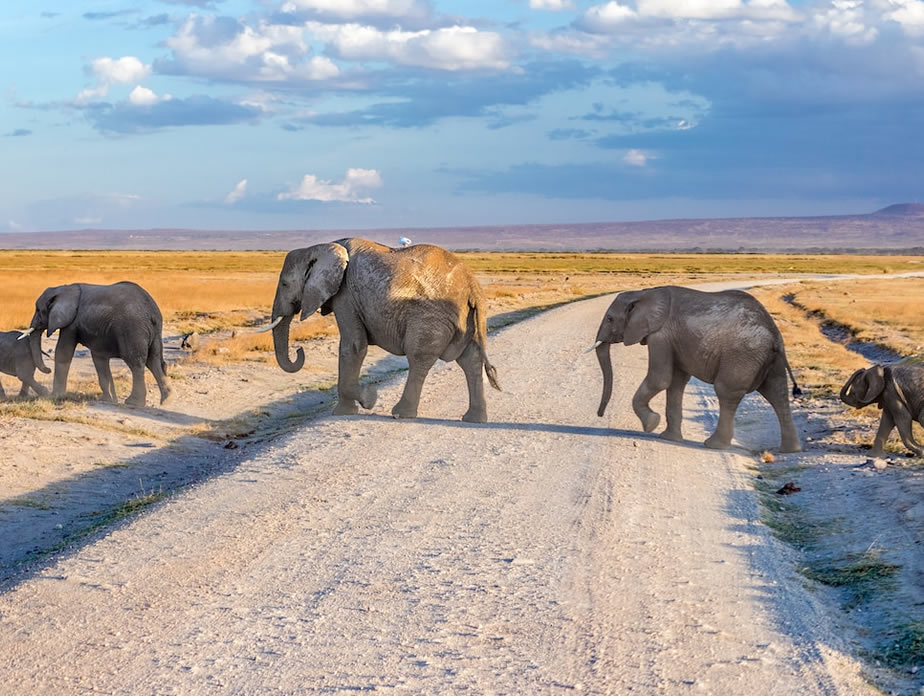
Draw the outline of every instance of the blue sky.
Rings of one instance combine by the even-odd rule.
[[[924,189],[924,0],[289,0],[86,0],[82,3],[5,0],[0,7],[0,147],[5,175],[0,193],[0,232],[100,228],[190,227],[216,229],[373,228],[867,212],[890,203],[921,200]]]

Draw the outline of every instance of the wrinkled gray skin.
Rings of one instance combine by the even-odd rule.
[[[70,365],[78,342],[89,349],[98,375],[103,400],[117,402],[117,397],[109,364],[110,358],[121,358],[130,368],[132,375],[132,391],[125,403],[132,406],[144,406],[146,398],[144,367],[148,368],[155,377],[163,403],[171,393],[163,356],[161,313],[154,300],[143,288],[132,282],[120,282],[112,285],[74,284],[47,288],[36,301],[36,309],[30,325],[35,331],[29,338],[34,359],[40,360],[40,332],[46,329],[48,336],[60,329],[57,346],[54,352],[55,366],[52,395],[56,398],[64,396]]]
[[[40,333],[34,340],[38,340],[38,364],[34,360],[30,344],[25,340],[18,340],[23,334],[19,331],[0,332],[0,372],[18,377],[22,384],[19,396],[26,396],[30,388],[39,396],[47,395],[48,390],[34,379],[34,373],[36,368],[46,374],[52,372],[42,361]],[[0,384],[0,398],[5,398],[6,394]]]
[[[337,415],[357,414],[359,405],[371,409],[377,397],[373,386],[360,387],[359,375],[369,345],[376,345],[393,354],[407,356],[409,368],[403,395],[391,412],[396,418],[416,418],[423,382],[437,359],[458,362],[466,376],[470,405],[462,420],[486,423],[487,415],[482,376],[483,369],[493,387],[499,389],[495,370],[487,358],[485,300],[480,286],[467,267],[451,253],[436,246],[422,244],[396,250],[367,240],[353,238],[291,251],[284,261],[273,305],[273,319],[283,318],[273,330],[275,354],[279,366],[288,372],[298,371],[304,364],[304,349],[298,348],[294,363],[289,356],[289,330],[292,317],[300,311],[303,320],[320,308],[322,314],[334,313],[340,334]]]
[[[922,456],[922,447],[914,438],[912,428],[913,420],[924,426],[924,367],[912,365],[883,366],[877,365],[869,368],[857,370],[846,382],[840,393],[840,397],[843,402],[859,410],[875,402],[882,411],[879,427],[869,454],[874,457],[882,456],[886,442],[893,428],[897,427],[902,441],[909,451],[918,456]]]
[[[720,404],[720,415],[716,431],[704,442],[708,448],[728,449],[734,436],[734,413],[745,394],[756,390],[764,396],[774,409],[781,428],[781,450],[785,452],[801,451],[801,446],[790,409],[787,371],[792,378],[781,336],[770,315],[757,300],[745,292],[734,290],[710,293],[673,286],[621,293],[608,309],[598,331],[596,352],[604,377],[603,392],[597,415],[602,416],[611,396],[613,379],[609,345],[616,343],[647,345],[649,354],[648,373],[633,397],[632,405],[646,432],[652,432],[660,423],[660,416],[648,407],[650,400],[661,391],[667,390],[667,427],[660,437],[681,442],[682,399],[684,390],[691,376],[713,385]],[[801,393],[794,385],[793,394]]]

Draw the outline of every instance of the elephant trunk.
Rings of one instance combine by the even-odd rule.
[[[603,376],[603,387],[601,401],[597,413],[599,417],[603,416],[612,394],[613,378],[613,373],[610,355],[610,350],[611,344],[607,342],[602,342],[595,349],[598,360]]]
[[[33,323],[32,328],[36,329],[28,337],[30,351],[34,365],[38,369],[43,373],[48,374],[52,370],[46,366],[44,362],[41,347],[42,330]]]
[[[301,370],[304,364],[304,351],[301,347],[297,349],[295,362],[289,359],[289,330],[293,315],[282,316],[282,321],[277,324],[273,329],[273,337],[275,357],[280,367],[286,372],[293,373]]]

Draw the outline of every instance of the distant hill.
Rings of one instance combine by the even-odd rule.
[[[812,217],[692,219],[597,223],[425,228],[397,228],[366,230],[316,230],[240,231],[176,229],[118,230],[87,229],[78,231],[0,234],[0,247],[11,249],[160,249],[243,250],[248,249],[285,250],[352,236],[369,238],[396,247],[400,237],[408,237],[416,243],[428,242],[459,250],[575,251],[582,250],[646,251],[775,251],[804,252],[863,251],[875,253],[896,253],[900,251],[924,254],[924,204],[897,204],[868,215]]]
[[[894,204],[876,211],[873,215],[903,216],[912,217],[924,217],[924,204],[918,203],[902,203],[900,204]]]

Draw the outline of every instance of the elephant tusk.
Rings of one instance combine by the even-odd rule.
[[[33,333],[35,329],[32,327],[28,328],[30,329],[23,330],[22,329],[21,334],[17,339],[17,340],[21,340],[29,336]]]
[[[283,321],[284,317],[280,316],[267,326],[258,330],[254,333],[264,333],[270,331]]]
[[[594,344],[584,351],[585,354],[593,351],[598,347],[603,344],[603,341],[597,340]]]

